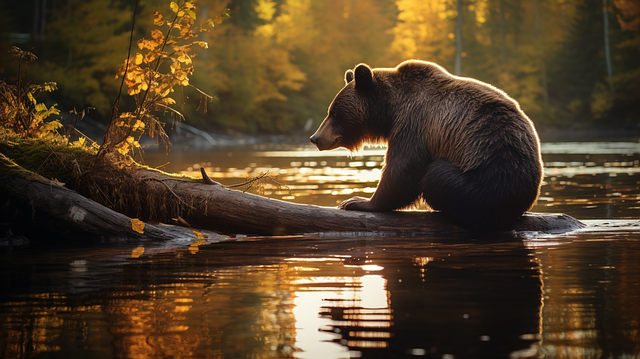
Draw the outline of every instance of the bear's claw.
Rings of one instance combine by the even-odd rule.
[[[369,199],[368,199],[361,197],[356,196],[344,201],[338,205],[339,210],[340,209],[347,210],[360,210],[361,204],[363,204],[369,202]]]

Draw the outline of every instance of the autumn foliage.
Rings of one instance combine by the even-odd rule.
[[[177,92],[169,94],[180,106],[161,103],[156,116],[165,123],[171,120],[162,113],[178,115],[162,106],[179,109],[189,123],[206,130],[233,134],[257,132],[283,133],[300,131],[311,117],[317,125],[326,113],[327,106],[343,83],[344,71],[363,61],[377,68],[393,66],[409,58],[434,61],[454,73],[458,53],[461,61],[461,75],[476,78],[501,88],[518,101],[539,128],[604,127],[637,128],[640,108],[640,13],[637,0],[595,0],[529,1],[507,0],[331,0],[210,0],[192,5],[176,3],[169,9],[167,0],[145,0],[140,6],[134,34],[145,34],[146,39],[131,56],[128,80],[132,98],[123,100],[122,109],[144,98],[150,86],[149,77],[162,50],[171,55],[172,61],[163,56],[158,72],[170,75],[170,65],[177,61],[174,82],[188,80],[189,86],[176,85]],[[33,69],[38,83],[56,80],[59,90],[49,96],[61,108],[94,107],[93,117],[106,122],[110,119],[111,107],[118,92],[119,81],[113,81],[114,64],[122,62],[129,38],[133,3],[110,0],[92,0],[79,2],[47,2],[55,10],[47,18],[45,36],[35,39],[23,48],[30,48],[43,59]],[[216,18],[227,6],[232,17],[208,33],[200,33],[201,19]],[[215,97],[207,114],[197,109],[202,102],[192,85]],[[185,51],[173,53],[173,46],[184,46],[193,41],[207,42],[208,50],[195,43],[186,52],[193,63],[186,63]],[[30,33],[33,14],[25,12],[32,16],[17,21],[22,28],[15,32]],[[177,43],[162,45],[170,23],[176,25],[168,37]],[[164,15],[162,26],[154,25],[154,8]],[[607,73],[606,52],[610,55],[612,74]],[[189,35],[190,30],[198,38],[178,39]],[[609,40],[609,52],[605,48],[605,32]],[[459,37],[457,24],[460,17],[461,23]]]
[[[168,20],[158,11],[153,12],[153,24],[156,28],[152,29],[150,38],[143,38],[137,41],[138,52],[127,59],[119,68],[116,78],[120,76],[128,88],[127,94],[135,98],[136,108],[132,111],[118,113],[119,109],[119,97],[114,105],[113,114],[99,152],[100,156],[112,152],[123,156],[132,155],[140,146],[138,139],[144,134],[157,139],[168,151],[170,143],[162,122],[157,117],[157,112],[170,113],[176,120],[183,120],[185,116],[173,106],[177,103],[171,96],[176,86],[190,87],[189,76],[193,73],[192,48],[198,46],[207,49],[207,42],[196,40],[199,33],[206,32],[228,14],[224,13],[215,19],[205,21],[201,26],[195,26],[196,8],[193,2],[186,1],[179,5],[175,2],[170,2],[171,15]],[[206,110],[206,100],[211,97],[200,91],[204,101]]]
[[[23,136],[33,137],[43,132],[47,132],[55,130],[62,126],[58,121],[47,122],[43,121],[51,115],[58,115],[59,111],[55,104],[49,107],[43,103],[39,103],[36,98],[40,92],[51,92],[57,89],[55,82],[47,82],[43,84],[30,84],[26,78],[28,65],[37,58],[33,53],[19,49],[18,47],[13,47],[11,51],[13,58],[17,63],[18,71],[18,76],[16,84],[8,84],[4,80],[0,80],[0,127],[12,129],[14,132]]]

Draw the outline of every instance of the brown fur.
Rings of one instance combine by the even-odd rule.
[[[454,76],[434,63],[413,60],[403,62],[395,68],[370,68],[364,64],[358,65],[354,71],[348,70],[345,75],[346,85],[337,95],[329,108],[328,116],[311,139],[321,151],[341,147],[356,151],[366,143],[386,143],[388,147],[381,179],[377,189],[371,199],[355,197],[343,202],[339,207],[348,210],[375,211],[390,211],[408,206],[421,197],[433,208],[440,211],[454,223],[470,230],[505,230],[533,205],[538,195],[542,176],[542,165],[537,134],[532,123],[522,111],[516,101],[491,85],[472,79]]]

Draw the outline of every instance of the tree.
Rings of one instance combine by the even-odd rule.
[[[81,108],[92,107],[97,110],[92,115],[106,118],[110,112],[112,102],[115,97],[119,83],[114,79],[113,72],[122,57],[126,54],[131,20],[131,9],[110,1],[93,0],[86,2],[66,2],[66,6],[56,10],[46,28],[47,40],[41,55],[42,65],[33,69],[37,77],[51,80],[55,78],[59,86],[59,91],[54,95],[60,105],[67,108]]]
[[[458,9],[447,1],[439,0],[424,1],[416,0],[397,0],[398,11],[397,20],[393,29],[394,38],[391,44],[391,50],[399,54],[398,61],[414,58],[435,62],[449,69],[455,69],[456,58],[462,58],[461,42],[459,47],[453,46],[461,36],[455,37],[454,32],[458,24]]]

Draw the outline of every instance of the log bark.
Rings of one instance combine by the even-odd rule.
[[[161,201],[173,203],[165,208],[173,213],[156,213],[166,223],[179,218],[182,224],[187,224],[195,228],[231,234],[274,236],[331,232],[368,233],[381,232],[403,234],[448,233],[465,231],[450,224],[438,213],[403,211],[377,213],[346,211],[333,208],[291,203],[230,189],[214,182],[181,178],[150,170],[135,170],[128,173],[135,182],[142,199],[142,206]],[[139,217],[147,223],[150,219],[130,213],[124,214],[114,211],[59,184],[43,179],[28,179],[18,175],[11,175],[0,179],[0,195],[3,199],[1,206],[8,207],[21,203],[22,207],[31,207],[34,216],[59,221],[61,227],[83,235],[87,234],[104,238],[123,238],[169,240],[193,235],[191,229],[173,226],[145,224],[144,233],[135,232],[131,226],[131,217]],[[584,227],[582,223],[569,216],[560,214],[531,214],[526,215],[513,227],[513,231],[533,231],[549,233],[559,233],[571,231]],[[215,232],[205,232],[210,236],[216,236]],[[105,192],[118,190],[115,186]],[[143,212],[149,213],[148,209],[143,208]],[[25,217],[25,210],[20,216]]]
[[[451,225],[438,213],[411,211],[379,212],[375,213],[369,212],[343,211],[336,208],[292,203],[251,194],[227,188],[219,184],[206,184],[206,180],[186,181],[153,171],[139,171],[135,173],[150,186],[150,192],[164,192],[166,196],[180,198],[183,203],[192,203],[193,208],[181,217],[193,226],[228,233],[256,234],[269,236],[326,232],[395,232],[401,234],[409,234],[440,232],[464,232],[464,230]],[[528,213],[511,229],[515,231],[534,231],[550,233],[561,233],[583,228],[583,224],[570,216],[562,214],[542,214]]]
[[[78,239],[89,236],[100,240],[109,239],[170,240],[179,239],[189,236],[194,237],[193,230],[177,226],[145,224],[142,233],[133,230],[130,217],[110,209],[77,193],[57,183],[43,179],[30,179],[20,175],[11,175],[0,178],[0,194],[3,217],[2,221],[18,222],[25,226],[33,226],[31,233],[35,232],[50,237],[66,236],[75,237],[70,239]],[[52,221],[57,222],[52,227],[44,224]],[[210,237],[219,235],[207,231],[206,235]],[[36,228],[40,226],[50,228]],[[51,228],[57,229],[54,233]]]

